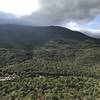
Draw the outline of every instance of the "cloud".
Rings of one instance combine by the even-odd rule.
[[[50,25],[63,25],[71,21],[73,22],[82,23],[86,23],[93,20],[96,16],[100,14],[100,0],[90,0],[92,1],[88,0],[39,0],[39,5],[40,5],[39,9],[35,12],[34,12],[30,15],[23,16],[19,19],[16,20],[22,23],[27,23],[31,25],[45,25],[43,26]]]
[[[85,29],[80,29],[80,31],[87,35],[91,37],[100,39],[100,30],[99,29],[95,29],[87,28]]]
[[[2,12],[0,12],[0,19],[12,19],[16,17],[14,15]]]
[[[92,20],[98,15],[100,14],[100,0],[90,0],[92,1],[88,0],[40,0],[40,9],[36,12],[32,14],[29,16],[23,16],[22,19],[25,20],[29,21],[31,24],[36,25],[59,25],[64,24],[68,22],[73,21],[80,23],[84,23]]]
[[[79,31],[80,31],[80,28],[78,24],[74,22],[70,22],[68,23],[66,24],[68,25],[64,26],[72,30]]]
[[[0,11],[0,24],[13,23],[18,20],[17,19],[13,14],[11,14],[3,12]]]
[[[0,0],[0,11],[4,11],[5,12],[14,14],[19,17],[20,16],[25,15],[29,15],[33,12],[37,11],[38,7],[39,8],[38,4],[38,0]]]
[[[66,27],[69,29],[82,32],[82,33],[95,38],[100,38],[100,29],[95,28],[91,28],[91,26],[90,28],[91,24],[95,24],[95,22],[87,23],[86,27],[85,25],[83,26],[81,26],[81,25],[74,22],[70,22],[68,23],[67,23]],[[100,24],[99,23],[99,25],[100,25]],[[90,25],[90,26],[89,26],[89,25]]]

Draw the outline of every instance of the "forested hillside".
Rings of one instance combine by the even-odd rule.
[[[99,44],[96,44],[90,41],[76,42],[78,41],[70,41],[61,40],[57,41],[52,41],[48,42],[45,46],[38,48],[34,49],[30,52],[31,56],[31,58],[27,58],[27,55],[24,54],[24,57],[23,62],[17,61],[17,59],[13,59],[12,64],[8,63],[5,62],[5,66],[1,64],[0,70],[1,70],[0,76],[6,77],[9,75],[14,75],[15,79],[8,81],[4,81],[0,82],[0,95],[1,100],[52,100],[99,100],[100,98],[100,61],[100,51],[99,53],[100,48]],[[18,55],[21,52],[17,50],[17,54],[16,54],[20,59],[20,55]],[[14,53],[16,50],[13,49]],[[7,55],[8,57],[9,59],[9,55]]]

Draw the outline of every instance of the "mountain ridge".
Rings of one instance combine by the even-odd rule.
[[[80,32],[74,31],[71,30],[63,27],[57,26],[25,26],[21,25],[9,24],[2,24],[4,25],[0,25],[0,47],[3,48],[33,48],[40,45],[43,45],[49,41],[54,40],[58,40],[62,39],[69,40],[74,40],[79,41],[92,40],[97,42],[98,41],[99,43],[99,39],[96,39],[88,36]]]

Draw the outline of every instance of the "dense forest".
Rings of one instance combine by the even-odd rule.
[[[80,42],[75,40],[54,40],[47,42],[44,46],[38,47],[36,47],[30,50],[24,49],[12,49],[6,48],[8,49],[1,48],[0,51],[0,74],[1,78],[0,85],[0,100],[100,100],[100,45],[94,41],[89,40],[81,41]],[[9,77],[9,80],[3,80],[1,79],[8,77]]]

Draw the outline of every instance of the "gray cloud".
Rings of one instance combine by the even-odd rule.
[[[36,12],[34,13],[29,16],[24,16],[20,19],[27,22],[33,25],[60,25],[68,22],[71,21],[80,22],[78,23],[84,22],[82,23],[93,20],[96,16],[100,14],[100,0],[90,0],[92,1],[88,0],[40,0],[40,9]]]
[[[4,22],[11,23],[18,23],[32,25],[62,25],[67,23],[71,21],[73,22],[82,23],[80,22],[84,23],[88,21],[90,21],[94,19],[97,15],[100,15],[100,0],[90,0],[92,1],[88,0],[39,0],[40,5],[40,9],[34,13],[33,13],[30,15],[26,16],[22,16],[22,17],[17,19],[14,15],[1,12],[0,13],[0,23],[4,21]]]

